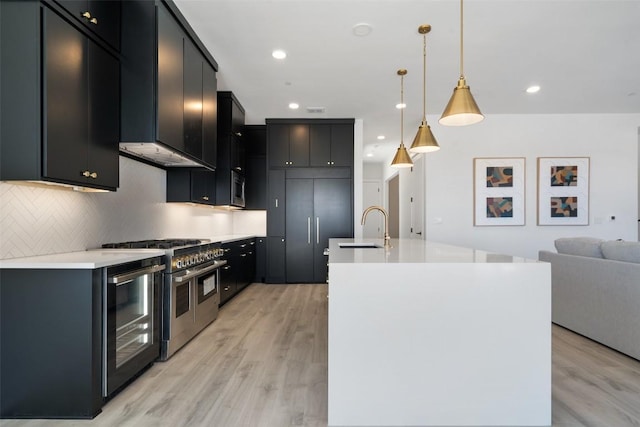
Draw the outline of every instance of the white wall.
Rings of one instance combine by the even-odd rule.
[[[627,115],[490,115],[480,124],[464,127],[445,127],[437,124],[437,117],[428,118],[441,147],[440,151],[426,155],[426,203],[426,239],[536,259],[539,249],[553,249],[554,238],[566,236],[590,236],[609,239],[637,240],[638,188],[638,128],[640,124],[640,114]],[[473,161],[474,157],[526,157],[526,225],[505,227],[473,227]],[[590,157],[590,226],[537,226],[536,202],[537,186],[537,157]],[[384,167],[384,178],[388,179],[396,171]],[[615,222],[609,219],[614,214]]]
[[[0,182],[0,259],[76,251],[100,247],[102,243],[161,238],[206,238],[237,233],[263,235],[266,231],[266,215],[263,210],[238,216],[238,225],[233,224],[236,213],[204,207],[182,204],[165,203],[166,185],[166,171],[120,156],[120,187],[116,193],[79,193],[70,191],[14,185],[9,182]]]

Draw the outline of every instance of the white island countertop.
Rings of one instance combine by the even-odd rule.
[[[390,248],[340,248],[339,243],[367,242],[367,240],[331,239],[328,261],[329,268],[328,331],[328,426],[551,426],[551,269],[548,263],[438,243],[407,239],[392,239]]]
[[[391,248],[383,248],[383,239],[330,239],[330,262],[335,263],[529,263],[538,261],[529,259],[507,255],[491,253],[486,251],[415,239],[390,239]],[[340,247],[340,243],[353,244],[374,244],[381,247],[371,248]]]
[[[153,257],[158,256],[163,256],[165,251],[156,249],[100,249],[96,250],[91,250],[26,257],[0,260],[0,269],[93,269],[111,266]]]

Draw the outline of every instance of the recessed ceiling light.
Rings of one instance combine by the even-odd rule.
[[[286,58],[287,55],[285,51],[281,50],[277,49],[279,50],[274,50],[272,53],[272,57],[276,59],[282,59]]]
[[[299,108],[299,104],[293,102],[289,104],[289,108],[292,109],[297,109]]]
[[[385,136],[383,135],[378,135],[377,138],[379,140],[384,140],[385,138]]]
[[[374,156],[373,153],[368,153],[367,152],[366,157],[373,157]]]
[[[526,89],[526,92],[531,94],[539,92],[541,88],[539,85],[532,85]]]
[[[406,108],[406,104],[404,103],[399,103],[395,105],[397,109],[402,109]]]
[[[354,35],[361,37],[367,36],[371,33],[372,29],[371,25],[366,23],[359,23],[355,25],[354,25],[352,29]]]

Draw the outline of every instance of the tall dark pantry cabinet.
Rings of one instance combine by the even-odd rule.
[[[266,283],[324,283],[327,278],[327,258],[324,252],[330,238],[353,237],[354,222],[353,193],[353,175],[354,119],[267,119],[268,168],[267,223],[267,258]]]

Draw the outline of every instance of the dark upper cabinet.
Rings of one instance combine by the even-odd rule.
[[[317,120],[309,119],[305,120],[283,119],[267,119],[268,149],[268,164],[269,168],[288,167],[353,167],[354,132],[352,119],[323,119]]]
[[[246,152],[246,167],[245,174],[246,180],[245,203],[245,209],[264,210],[267,208],[267,174],[266,170],[267,166],[266,161],[266,125],[245,125],[243,137],[244,136]]]
[[[304,167],[309,166],[309,126],[306,124],[270,124],[268,121],[268,159],[269,167]]]
[[[184,76],[184,36],[181,28],[167,9],[159,6],[157,14],[158,54],[157,87],[157,140],[173,148],[184,151],[184,94],[183,90]]]
[[[197,158],[202,158],[203,147],[203,71],[201,55],[195,46],[189,39],[184,39],[184,54],[183,69],[184,73],[183,84],[184,112],[183,116],[184,120],[184,151]]]
[[[204,59],[202,65],[203,88],[202,95],[202,120],[203,124],[202,133],[203,151],[202,160],[207,164],[213,166],[217,166],[217,86],[216,73],[213,67]]]
[[[209,205],[214,205],[215,199],[215,191],[216,175],[214,171],[204,169],[184,168],[172,168],[167,170],[166,202],[188,202]]]
[[[330,166],[349,167],[353,167],[354,132],[352,124],[313,124],[310,129],[310,162],[312,167],[326,167]]]
[[[94,33],[118,50],[120,46],[120,2],[111,0],[55,0],[64,8],[79,22],[86,28]]]
[[[245,137],[244,132],[245,110],[232,92],[223,91],[218,93],[218,117],[217,126],[218,130],[217,149],[217,180],[216,203],[220,205],[234,205],[232,195],[232,172],[239,174],[243,180],[246,171],[245,152]]]
[[[217,86],[216,77],[217,65],[172,1],[128,0],[122,3],[122,86],[121,141],[159,144],[185,158],[188,163],[200,165],[212,170],[216,169],[217,153]],[[144,156],[148,151],[131,145],[127,149],[130,155]],[[164,159],[154,159],[162,165]]]
[[[1,43],[2,81],[2,122],[0,126],[2,133],[0,180],[12,180],[49,181],[63,184],[115,191],[118,185],[119,99],[120,70],[118,58],[103,46],[46,5],[26,2],[2,2],[0,14],[2,31]]]

